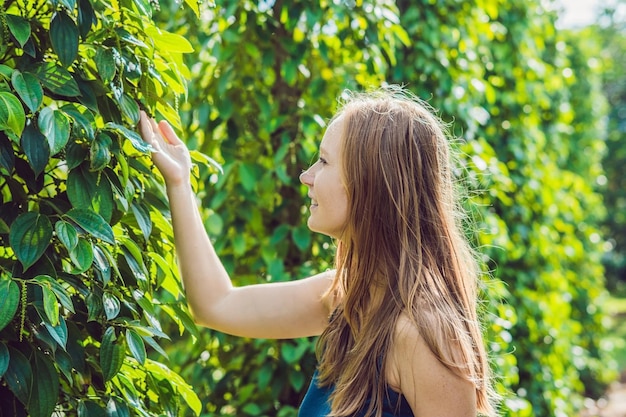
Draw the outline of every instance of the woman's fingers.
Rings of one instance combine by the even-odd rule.
[[[162,134],[166,142],[173,145],[182,145],[183,143],[181,139],[177,136],[170,124],[166,121],[159,122],[157,127]]]

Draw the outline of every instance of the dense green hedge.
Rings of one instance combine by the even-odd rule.
[[[184,303],[172,252],[173,240],[165,195],[146,155],[148,149],[135,130],[140,108],[179,121],[174,106],[175,92],[184,93],[186,84],[182,53],[193,50],[184,38],[157,28],[150,19],[151,5],[141,0],[99,1],[85,0],[2,1],[0,21],[0,416],[48,417],[52,415],[107,416],[189,415],[189,409],[199,412],[202,404],[189,385],[168,367],[161,344],[169,338],[160,324],[170,322],[195,332]]]
[[[190,143],[224,162],[225,172],[201,194],[207,228],[237,283],[293,279],[328,267],[332,259],[332,242],[305,230],[303,210],[305,192],[296,177],[313,157],[326,121],[335,108],[335,98],[343,88],[362,88],[385,81],[403,83],[439,109],[461,140],[467,179],[474,189],[472,209],[479,228],[475,238],[495,279],[485,282],[486,328],[505,399],[502,413],[513,416],[572,416],[586,395],[597,395],[611,376],[611,369],[601,366],[603,271],[600,261],[602,240],[597,227],[604,211],[592,185],[599,174],[603,147],[598,123],[603,110],[596,70],[587,64],[585,50],[555,31],[554,16],[538,2],[483,1],[476,5],[456,0],[340,3],[223,1],[208,11],[203,22],[182,28],[190,20],[182,13],[169,27],[185,34],[200,49],[189,61],[193,82],[188,103],[180,105]],[[198,344],[171,347],[187,360],[181,372],[196,383],[209,413],[233,415],[293,415],[314,364],[312,340],[283,341],[248,341],[204,331]],[[175,14],[175,5],[166,14]]]

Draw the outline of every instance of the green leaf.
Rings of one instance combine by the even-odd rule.
[[[202,408],[202,404],[198,397],[191,386],[183,380],[181,376],[170,370],[166,365],[149,359],[147,359],[145,363],[146,370],[151,374],[160,379],[167,380],[172,386],[183,398],[193,411],[198,415],[199,415]]]
[[[2,378],[6,371],[8,367],[10,359],[9,355],[9,351],[6,344],[4,342],[0,342],[0,378]]]
[[[49,33],[53,49],[64,67],[68,67],[76,59],[78,51],[79,31],[73,19],[63,11],[57,11],[51,19]]]
[[[49,287],[45,286],[41,286],[42,290],[43,298],[44,311],[48,319],[48,323],[52,326],[58,325],[59,321],[59,305],[56,297],[53,291]]]
[[[68,197],[73,207],[92,210],[101,215],[108,222],[111,218],[114,203],[113,198],[113,192],[107,176],[92,172],[90,172],[84,164],[69,172],[67,182],[67,191]]]
[[[68,336],[68,332],[66,323],[63,317],[61,315],[59,318],[59,322],[55,327],[46,322],[42,323],[47,330],[52,338],[66,351],[67,340]]]
[[[145,344],[141,336],[131,329],[126,329],[126,340],[132,355],[142,366],[145,362],[147,354],[146,351]]]
[[[13,148],[13,144],[7,135],[0,133],[0,166],[4,168],[8,173],[12,173],[15,165],[15,152]]]
[[[18,308],[20,300],[20,291],[18,285],[11,279],[2,278],[0,281],[0,330],[4,329],[7,324],[11,322]]]
[[[115,237],[111,227],[104,219],[104,218],[97,213],[89,209],[75,208],[68,211],[65,215],[94,237],[101,239],[110,244],[115,244]]]
[[[52,290],[63,307],[69,311],[75,314],[73,303],[66,289],[55,279],[48,275],[38,275],[35,279],[42,287],[44,286],[48,287]]]
[[[23,353],[11,346],[9,346],[9,364],[4,375],[4,380],[9,388],[22,403],[26,405],[28,404],[32,389],[33,379],[33,374],[31,364]]]
[[[10,244],[18,259],[22,264],[25,271],[40,258],[50,243],[52,236],[52,225],[47,217],[35,212],[27,212],[18,216],[11,226],[9,238]]]
[[[101,78],[104,83],[110,82],[115,76],[117,69],[115,63],[114,52],[112,49],[102,46],[97,49],[95,57],[95,61],[98,74]]]
[[[108,292],[104,292],[102,298],[104,310],[107,320],[111,320],[118,316],[120,312],[120,301],[115,295]]]
[[[109,163],[111,159],[111,155],[110,148],[112,144],[112,138],[105,132],[100,132],[96,137],[90,146],[90,171],[98,171],[104,169]]]
[[[67,249],[69,251],[73,250],[76,246],[78,242],[78,234],[75,228],[72,224],[68,222],[63,220],[56,221],[55,228],[56,235],[61,242]]]
[[[48,62],[38,67],[37,67],[34,73],[36,77],[40,80],[44,88],[48,89],[53,93],[69,97],[76,97],[81,94],[78,85],[72,76],[71,73],[61,66],[52,62]]]
[[[129,140],[134,148],[143,153],[147,153],[150,151],[150,147],[141,137],[138,133],[127,128],[121,125],[114,123],[110,122],[105,125],[105,129],[115,132],[122,136],[124,138]]]
[[[119,371],[123,363],[124,355],[122,347],[117,343],[116,339],[115,329],[109,326],[106,330],[101,343],[100,352],[100,364],[105,382],[108,381],[114,377]]]
[[[91,267],[94,258],[93,249],[91,242],[83,237],[79,237],[76,247],[69,253],[70,259],[77,269],[71,272],[76,274],[81,273],[87,271]]]
[[[54,155],[64,148],[67,143],[70,136],[70,121],[67,115],[62,111],[48,106],[41,110],[38,119],[38,125],[41,132],[46,138],[48,142],[51,154]]]
[[[27,127],[24,130],[21,139],[21,147],[28,160],[29,164],[37,177],[43,172],[49,161],[50,157],[50,149],[45,137],[33,124],[29,123]]]
[[[115,398],[111,397],[107,403],[106,412],[107,417],[130,417],[130,411],[127,404]]]
[[[93,25],[97,24],[98,20],[96,17],[90,0],[79,0],[78,24],[80,36],[85,39],[90,30]]]
[[[148,240],[152,230],[152,223],[149,210],[142,204],[135,201],[131,202],[131,208],[134,216],[142,232],[144,239]]]
[[[43,100],[43,89],[37,78],[33,75],[29,73],[22,73],[17,69],[13,71],[12,78],[12,84],[21,99],[33,113],[37,111]]]
[[[21,47],[25,47],[24,46],[30,37],[31,33],[31,29],[29,21],[20,16],[9,14],[5,14],[6,21],[10,31],[18,42]]]
[[[146,29],[146,34],[154,43],[157,50],[166,52],[189,53],[194,51],[193,47],[189,41],[185,38],[183,36],[160,29],[155,26],[148,26]]]
[[[295,244],[301,251],[305,251],[309,247],[311,239],[311,234],[307,226],[300,226],[292,229],[292,236]]]
[[[11,136],[15,140],[20,137],[24,129],[26,121],[25,113],[20,100],[11,93],[4,91],[0,91],[0,130],[7,130],[14,135]]]
[[[49,356],[44,354],[39,351],[35,351],[34,356],[34,364],[33,371],[36,376],[33,380],[32,392],[28,404],[28,409],[30,417],[48,417],[52,415],[59,397],[59,376]]]
[[[135,125],[139,122],[140,114],[140,110],[137,101],[126,94],[123,94],[119,101],[119,105],[123,115],[124,115],[130,120],[133,125]]]

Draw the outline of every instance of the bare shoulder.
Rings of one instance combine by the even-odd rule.
[[[402,314],[399,318],[395,328],[393,341],[388,362],[390,366],[387,373],[389,382],[392,387],[402,393],[409,403],[415,416],[464,417],[476,417],[476,403],[475,390],[473,384],[457,375],[442,363],[432,351],[415,323],[406,315]],[[444,343],[454,343],[454,341],[444,341]],[[449,399],[455,397],[455,402]]]

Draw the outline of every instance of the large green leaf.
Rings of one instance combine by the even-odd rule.
[[[126,329],[126,340],[132,355],[139,363],[143,365],[146,359],[147,354],[145,344],[141,336],[137,333],[130,329]]]
[[[102,46],[97,48],[95,58],[96,67],[98,70],[98,74],[101,78],[103,82],[107,83],[114,79],[117,69],[114,54],[118,52],[111,48]]]
[[[102,298],[102,302],[107,320],[111,320],[118,316],[120,312],[120,300],[113,294],[109,292],[104,292]]]
[[[31,33],[31,29],[30,22],[22,17],[15,15],[11,14],[7,14],[3,16],[6,17],[6,22],[11,32],[22,48],[24,46],[30,37]]]
[[[21,139],[21,147],[25,154],[32,169],[36,177],[43,172],[49,161],[50,157],[50,149],[47,141],[44,135],[31,123],[29,123],[23,132]]]
[[[55,279],[48,275],[38,275],[35,279],[42,287],[45,286],[52,290],[63,307],[67,309],[70,313],[75,313],[75,312],[72,300],[66,288],[62,285]]]
[[[12,84],[19,96],[33,113],[37,111],[43,100],[43,89],[40,83],[36,77],[29,73],[23,73],[16,69],[12,75]]]
[[[72,262],[76,268],[71,272],[77,274],[82,273],[86,271],[90,268],[93,263],[94,257],[93,247],[90,241],[82,237],[79,236],[77,244],[74,249],[70,251],[69,255]]]
[[[74,249],[78,242],[78,234],[75,228],[72,224],[64,220],[60,220],[55,223],[55,231],[57,237],[66,248],[69,252]]]
[[[45,285],[41,287],[42,291],[44,311],[50,325],[54,326],[58,325],[59,321],[59,304],[55,295],[53,291]]]
[[[73,19],[62,10],[55,13],[50,23],[50,38],[53,48],[64,67],[67,67],[77,58],[79,35],[79,31]]]
[[[20,291],[18,286],[12,279],[8,279],[3,277],[0,281],[0,330],[2,330],[13,318],[17,310],[20,300]]]
[[[25,270],[35,263],[41,256],[49,245],[52,237],[52,225],[47,217],[35,212],[27,212],[18,216],[11,226],[9,237],[10,244],[18,259],[22,264]]]
[[[148,240],[152,230],[152,223],[149,210],[142,204],[133,201],[131,204],[131,208],[134,216],[137,222],[145,240]]]
[[[92,0],[79,0],[78,3],[79,8],[78,19],[78,26],[81,38],[85,38],[89,32],[92,26],[96,25],[98,23],[98,19],[95,14],[92,4]]]
[[[121,125],[114,123],[107,123],[105,127],[108,130],[115,132],[120,135],[124,138],[129,140],[134,148],[141,152],[146,153],[150,152],[150,147],[141,137],[138,133],[127,128]]]
[[[105,332],[101,343],[100,352],[100,364],[105,382],[114,377],[119,371],[123,363],[124,355],[124,350],[117,340],[115,333],[115,329],[112,327],[108,327]]]
[[[68,211],[65,215],[94,237],[101,239],[110,244],[115,244],[115,238],[111,226],[106,222],[102,216],[90,209],[75,208]]]
[[[90,146],[90,170],[95,171],[99,171],[105,168],[111,162],[111,154],[110,149],[113,142],[110,136],[105,132],[100,132],[92,142]]]
[[[9,356],[10,358],[8,367],[4,375],[4,380],[11,391],[12,391],[22,404],[27,405],[31,395],[33,380],[33,374],[31,364],[24,354],[12,346],[9,346]]]
[[[78,85],[70,72],[61,66],[52,62],[48,62],[39,66],[35,69],[34,73],[41,82],[44,88],[48,89],[53,93],[69,97],[75,97],[81,94]]]
[[[64,148],[67,143],[70,136],[70,121],[67,115],[62,111],[49,106],[42,109],[38,118],[38,126],[40,131],[46,138],[48,142],[51,154],[54,155]]]
[[[48,417],[52,415],[59,397],[59,377],[55,367],[49,356],[42,353],[36,349],[34,354],[33,371],[36,376],[33,380],[33,384],[30,398],[28,404],[28,410],[31,417]]]
[[[53,326],[48,323],[44,321],[43,325],[46,329],[55,342],[65,350],[66,350],[68,338],[68,331],[66,322],[64,318],[60,315],[58,325]]]
[[[110,182],[106,176],[90,171],[86,167],[86,163],[70,171],[67,180],[67,191],[68,197],[73,207],[77,208],[90,209],[101,215],[108,222],[111,218],[114,204],[113,197],[113,193]]]
[[[5,91],[0,91],[0,130],[8,130],[8,133],[13,140],[17,141],[24,129],[26,120],[24,110],[19,99],[9,92]]]

